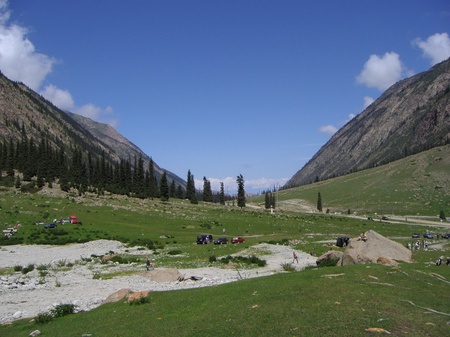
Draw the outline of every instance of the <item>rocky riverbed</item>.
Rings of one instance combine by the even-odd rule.
[[[248,278],[265,276],[284,271],[281,264],[292,262],[292,247],[263,244],[251,247],[248,251],[239,252],[239,256],[254,255],[267,261],[267,266],[237,271],[235,268],[218,268],[174,269],[158,268],[147,272],[143,264],[132,264],[102,263],[90,259],[91,256],[103,256],[111,253],[147,255],[151,252],[128,248],[118,241],[98,240],[80,244],[74,244],[62,246],[22,245],[0,247],[0,269],[21,266],[26,269],[30,264],[34,266],[33,270],[25,274],[20,271],[4,273],[0,277],[0,325],[22,318],[33,317],[49,310],[60,304],[74,304],[79,311],[87,311],[99,306],[111,294],[121,289],[128,288],[134,291],[166,291],[223,284]],[[315,265],[316,258],[306,253],[296,252],[299,262],[291,265],[299,270],[311,265]],[[111,278],[101,278],[106,270],[108,274],[125,275]]]

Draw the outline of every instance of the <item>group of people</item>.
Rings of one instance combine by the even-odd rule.
[[[414,243],[408,243],[407,247],[411,250],[420,250],[422,246],[423,248],[423,250],[426,251],[428,250],[429,243],[425,239],[421,244],[420,240],[418,240]]]
[[[444,259],[444,256],[442,256],[438,258],[436,262],[436,266],[440,266],[442,263]],[[450,264],[450,258],[447,258],[445,264],[447,266],[449,266]]]
[[[357,240],[358,241],[362,241],[366,242],[367,240],[367,236],[365,232],[362,232]]]

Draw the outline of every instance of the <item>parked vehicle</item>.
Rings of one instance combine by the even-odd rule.
[[[422,237],[429,239],[433,239],[433,235],[430,233],[426,233],[422,235],[424,236]]]
[[[245,239],[241,237],[234,237],[233,239],[232,237],[231,243],[244,243],[245,241]]]
[[[338,237],[336,242],[336,246],[341,247],[345,247],[349,245],[350,241],[350,237],[346,236],[342,236],[344,237]]]
[[[413,233],[412,236],[412,238],[420,238],[420,234],[416,233]]]
[[[219,238],[215,240],[214,239],[214,244],[226,244],[228,243],[228,239],[226,238],[220,237],[222,238]]]
[[[72,224],[78,224],[79,222],[76,216],[75,215],[71,215],[70,217],[69,215],[69,222]]]
[[[369,215],[368,220],[372,221],[373,219],[374,218],[370,216]]]
[[[450,233],[442,235],[442,238],[446,239],[450,239]]]
[[[197,244],[205,244],[212,243],[213,241],[213,236],[210,234],[202,234],[197,237]]]
[[[57,224],[55,223],[52,223],[45,225],[44,228],[57,228]]]
[[[382,220],[389,220],[387,216],[382,216]]]

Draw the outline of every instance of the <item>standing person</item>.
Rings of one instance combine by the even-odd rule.
[[[147,271],[149,271],[151,267],[151,262],[148,256],[146,262],[146,267]]]
[[[293,262],[297,261],[295,262],[299,263],[298,258],[298,257],[295,251],[293,251]]]

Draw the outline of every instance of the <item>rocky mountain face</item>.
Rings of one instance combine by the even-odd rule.
[[[310,161],[285,184],[285,188],[298,186],[346,174],[360,170],[384,164],[433,147],[447,144],[450,140],[450,58],[427,71],[410,77],[395,84],[387,90],[372,104],[333,135],[331,139],[312,157]]]
[[[120,134],[109,125],[103,124],[75,114],[64,112],[22,83],[13,82],[0,73],[0,142],[12,140],[16,141],[25,136],[29,139],[33,138],[38,144],[40,139],[45,138],[52,147],[57,149],[64,145],[66,153],[70,156],[73,148],[80,148],[94,156],[100,156],[104,154],[105,158],[112,163],[117,162],[121,159],[129,160],[132,165],[135,157],[141,156],[147,168],[150,158],[142,150]],[[167,175],[169,182],[173,180],[183,187],[187,186],[185,181],[168,170]],[[155,175],[159,179],[164,171],[154,162]]]

